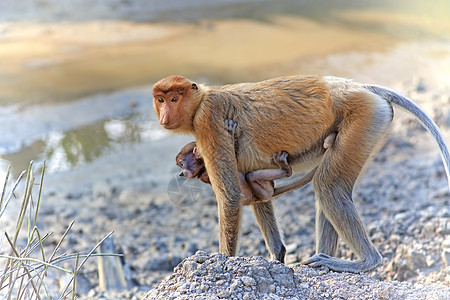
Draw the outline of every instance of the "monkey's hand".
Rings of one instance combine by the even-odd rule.
[[[237,123],[232,120],[227,120],[229,119],[225,120],[226,128],[228,132],[234,136],[235,130],[237,126]]]
[[[287,161],[288,153],[285,151],[280,151],[276,153],[275,153],[272,158],[274,163],[278,165],[279,166],[281,170],[285,171],[285,177],[290,177],[292,174],[292,169],[288,163]]]

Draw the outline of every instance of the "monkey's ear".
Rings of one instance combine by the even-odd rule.
[[[196,83],[192,83],[192,89],[196,90],[197,92],[198,88],[198,87]]]
[[[194,147],[193,152],[193,153],[197,159],[201,158],[201,154],[199,152],[197,147]]]

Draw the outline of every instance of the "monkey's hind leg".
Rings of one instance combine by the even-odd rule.
[[[246,174],[245,178],[254,194],[255,201],[250,204],[255,204],[269,201],[274,195],[274,180],[288,177],[292,175],[292,170],[287,161],[288,153],[285,151],[281,151],[276,153],[273,157],[273,161],[281,168],[279,169],[266,169],[253,171]]]
[[[316,254],[304,263],[314,267],[325,266],[334,271],[358,273],[367,271],[372,269],[380,263],[382,258],[370,239],[359,216],[352,198],[352,189],[365,164],[371,157],[373,151],[377,149],[389,131],[391,116],[388,109],[388,104],[381,100],[373,102],[369,98],[367,102],[360,101],[359,110],[353,110],[353,118],[343,121],[340,132],[333,145],[325,153],[322,160],[318,166],[313,181],[316,198],[317,219],[316,224]],[[352,261],[340,259],[330,256],[335,254],[338,234],[357,256],[360,260]]]
[[[381,256],[371,241],[358,214],[352,198],[352,188],[340,179],[330,175],[329,172],[323,172],[319,168],[313,180],[316,192],[316,207],[317,211],[316,218],[316,254],[304,263],[313,267],[326,267],[334,271],[358,273],[370,270],[377,266],[381,261]],[[335,253],[337,248],[338,235],[344,240],[347,246],[349,246],[360,259],[355,261],[351,261],[332,257]],[[326,176],[333,178],[334,182],[326,180]]]

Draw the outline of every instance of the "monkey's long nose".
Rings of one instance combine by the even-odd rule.
[[[169,123],[169,119],[168,118],[163,116],[164,117],[161,117],[160,121],[160,125],[163,126],[168,124]]]
[[[181,171],[179,174],[179,176],[184,177],[185,177],[184,172],[185,171]]]

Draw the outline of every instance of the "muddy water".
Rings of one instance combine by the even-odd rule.
[[[351,76],[348,63],[358,61],[351,68],[366,67],[374,62],[357,57],[371,57],[370,53],[386,53],[403,43],[431,41],[448,42],[450,30],[450,8],[446,1],[440,1],[430,6],[427,1],[382,1],[375,4],[362,4],[358,1],[340,1],[332,4],[328,1],[281,1],[277,2],[221,1],[215,6],[171,6],[169,0],[164,7],[146,7],[138,9],[132,18],[127,12],[127,7],[117,7],[112,19],[105,17],[104,10],[90,11],[84,15],[82,10],[73,9],[64,22],[44,9],[37,9],[27,20],[20,19],[12,10],[3,10],[7,15],[0,24],[0,125],[4,132],[0,137],[1,166],[11,163],[16,173],[27,165],[29,160],[47,160],[51,171],[66,170],[92,161],[103,154],[137,142],[151,142],[160,139],[164,135],[155,122],[151,106],[151,84],[166,75],[178,73],[203,82],[219,84],[243,81],[252,81],[281,75],[301,73],[315,73]],[[347,60],[327,62],[325,58],[343,54]],[[145,10],[151,12],[145,17]]]

